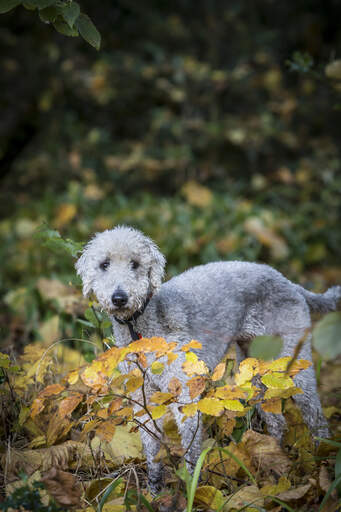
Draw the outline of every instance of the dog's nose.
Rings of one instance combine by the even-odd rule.
[[[123,307],[128,301],[128,297],[125,292],[122,291],[122,290],[118,290],[114,292],[111,299],[113,304],[118,307]]]

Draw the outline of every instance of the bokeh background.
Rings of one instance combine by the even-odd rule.
[[[155,240],[168,259],[168,278],[192,265],[219,259],[242,259],[269,263],[296,281],[318,292],[341,280],[341,154],[341,72],[337,62],[341,55],[341,4],[336,0],[298,0],[294,2],[198,0],[176,0],[169,2],[134,0],[82,0],[81,5],[103,36],[99,53],[82,39],[63,36],[39,20],[37,13],[20,7],[0,17],[0,165],[2,170],[0,205],[1,310],[0,316],[2,345],[18,349],[27,342],[51,335],[54,328],[60,336],[81,335],[76,331],[85,327],[76,321],[82,313],[68,283],[79,286],[70,254],[44,246],[35,233],[43,223],[76,242],[86,241],[92,233],[123,223],[140,228]],[[48,322],[58,314],[58,327]]]

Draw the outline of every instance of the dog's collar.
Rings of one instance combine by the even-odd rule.
[[[112,317],[119,323],[119,324],[128,326],[132,340],[133,341],[135,341],[142,338],[142,334],[136,331],[134,325],[134,324],[139,316],[141,316],[144,312],[152,296],[152,293],[150,293],[147,298],[142,308],[134,313],[130,318],[123,320],[120,319],[115,316]]]

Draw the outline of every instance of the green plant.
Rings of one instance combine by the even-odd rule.
[[[3,502],[0,502],[0,510],[7,511],[14,509],[15,510],[19,510],[31,512],[62,512],[68,510],[57,505],[54,501],[50,500],[49,505],[44,505],[41,499],[40,490],[45,489],[43,482],[35,482],[31,485],[27,484],[27,477],[23,475],[22,479],[23,485],[13,491],[11,495],[7,496]]]

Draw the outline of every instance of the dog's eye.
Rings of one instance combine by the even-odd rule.
[[[110,265],[110,261],[108,260],[103,261],[102,264],[101,262],[99,266],[101,270],[105,271],[109,266]]]
[[[136,270],[140,265],[140,263],[138,261],[134,260],[133,261],[132,259],[131,264],[132,269]]]

